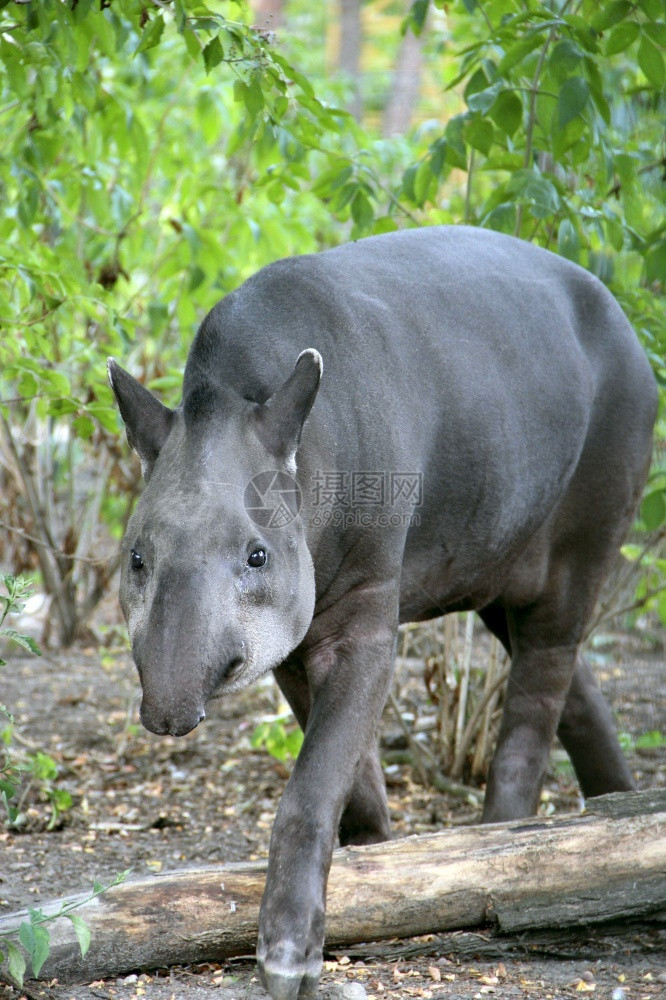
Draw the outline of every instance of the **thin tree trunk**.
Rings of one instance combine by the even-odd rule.
[[[415,36],[412,30],[408,29],[403,39],[398,52],[391,93],[384,112],[383,131],[385,136],[405,133],[410,127],[420,92],[423,68],[423,47],[425,36],[425,29],[420,36]]]
[[[283,26],[284,22],[285,0],[252,0],[251,5],[256,25],[261,28],[277,31]]]
[[[348,109],[357,120],[361,119],[363,109],[360,66],[362,41],[361,0],[340,0],[340,47],[338,61],[340,70],[347,75],[351,82],[352,88],[352,94]]]

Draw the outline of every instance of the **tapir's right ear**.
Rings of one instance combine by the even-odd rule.
[[[148,479],[161,449],[170,431],[175,412],[165,406],[147,389],[115,362],[114,358],[109,358],[107,363],[108,379],[118,404],[122,418],[125,424],[128,442],[140,458],[144,479]]]
[[[294,369],[287,380],[256,412],[259,435],[270,452],[288,463],[292,463],[299,444],[304,423],[313,405],[321,379],[323,368],[322,358],[318,351],[310,347],[299,355]]]

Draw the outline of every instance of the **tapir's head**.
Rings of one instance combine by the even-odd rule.
[[[108,375],[126,426],[129,443],[139,455],[146,484],[123,540],[120,599],[143,689],[141,719],[146,729],[159,734],[184,735],[203,719],[208,698],[243,688],[281,663],[302,640],[310,624],[314,606],[314,571],[297,505],[298,494],[289,490],[302,428],[316,396],[322,369],[320,354],[312,349],[301,354],[291,375],[268,401],[259,404],[207,383],[192,388],[175,411],[168,409],[111,359]],[[278,473],[283,516],[272,519],[261,508],[262,487],[269,485],[272,472]],[[257,503],[252,503],[253,484],[258,484]]]

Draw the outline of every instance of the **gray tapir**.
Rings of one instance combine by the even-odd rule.
[[[511,654],[512,664],[500,733],[487,784],[483,819],[497,821],[527,816],[537,808],[551,741],[557,732],[572,760],[585,797],[633,787],[608,708],[578,650],[602,582],[632,521],[649,466],[657,397],[652,370],[616,301],[595,277],[560,257],[505,235],[463,227],[436,227],[367,238],[325,252],[281,260],[261,270],[211,310],[196,334],[185,369],[182,402],[174,411],[165,407],[111,359],[108,372],[132,446],[141,458],[146,485],[124,538],[121,601],[143,690],[141,721],[152,733],[186,734],[205,718],[205,705],[272,670],[306,735],[276,814],[260,921],[257,957],[262,980],[274,1000],[314,997],[322,963],[327,875],[334,845],[380,842],[390,836],[388,810],[375,733],[390,684],[398,624],[474,608]]]

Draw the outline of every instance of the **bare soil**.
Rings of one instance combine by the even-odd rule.
[[[43,750],[59,763],[59,786],[69,789],[74,804],[48,832],[49,807],[36,785],[29,788],[22,803],[26,821],[21,831],[0,830],[0,912],[6,913],[64,895],[88,891],[94,879],[110,882],[118,872],[131,868],[134,876],[175,868],[266,857],[272,820],[289,769],[249,743],[257,722],[277,709],[276,691],[271,680],[225,701],[215,702],[205,725],[183,739],[151,736],[137,725],[139,690],[135,669],[125,650],[92,646],[37,658],[13,659],[2,675],[2,694],[16,721],[18,738],[30,748]],[[502,942],[488,934],[457,934],[357,947],[346,953],[327,956],[321,996],[349,1000],[419,997],[467,999],[489,997],[565,998],[587,993],[612,1000],[655,1000],[666,995],[666,923],[528,936]],[[0,984],[0,999],[82,1000],[95,997],[119,1000],[265,999],[250,957],[228,963],[145,971],[77,987],[30,982],[22,992]],[[647,731],[666,729],[666,661],[658,640],[614,635],[612,645],[597,647],[595,664],[622,731],[634,739]],[[428,831],[479,818],[470,803],[421,786],[409,765],[393,764],[386,772],[395,836]],[[575,781],[555,751],[542,805],[546,811],[570,812],[580,805]],[[666,786],[666,750],[630,750],[630,762],[640,788]],[[384,737],[394,738],[399,727],[389,708],[384,721]]]

